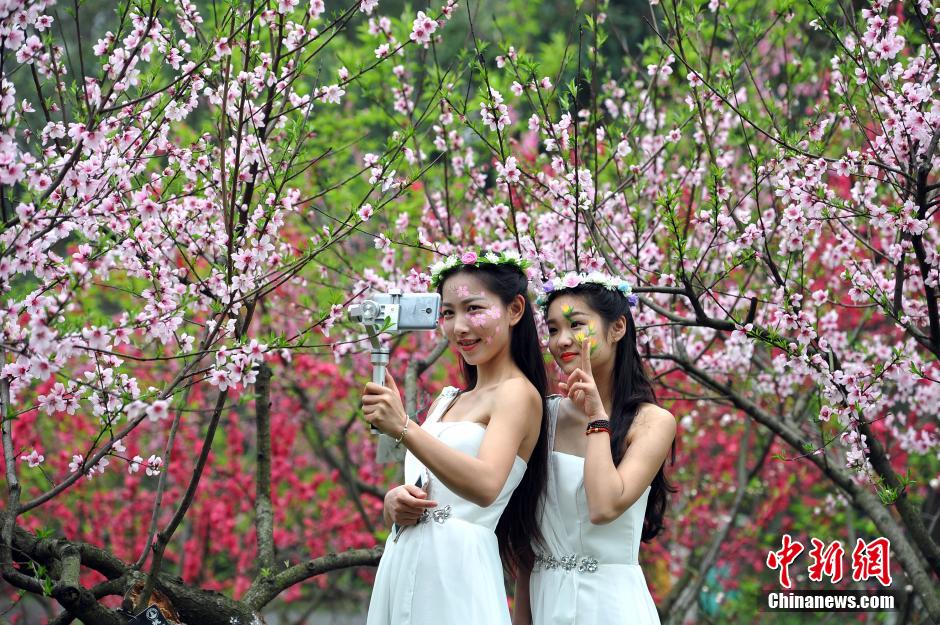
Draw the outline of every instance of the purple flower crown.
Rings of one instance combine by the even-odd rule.
[[[632,288],[628,282],[620,278],[597,272],[587,274],[583,273],[569,272],[561,276],[557,276],[545,282],[536,299],[536,304],[542,307],[546,305],[550,294],[559,291],[575,288],[582,285],[591,284],[597,285],[611,291],[617,291],[623,294],[629,306],[634,307],[638,304],[638,296],[632,292]]]

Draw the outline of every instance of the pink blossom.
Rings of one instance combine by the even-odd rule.
[[[325,10],[325,4],[323,0],[310,0],[308,10],[308,14],[311,18],[318,19],[322,14]]]
[[[430,42],[431,35],[437,30],[438,26],[437,22],[426,15],[423,11],[419,11],[416,18],[413,23],[413,28],[409,38],[415,42],[427,47]]]
[[[146,463],[146,469],[145,471],[147,476],[156,476],[160,474],[161,468],[164,464],[162,458],[151,454]]]
[[[23,455],[20,459],[27,462],[30,468],[34,468],[38,466],[44,462],[44,456],[37,451],[38,450],[33,449],[28,455]]]
[[[169,417],[169,405],[167,401],[163,400],[157,400],[147,408],[146,412],[150,421],[155,422],[161,421]]]
[[[84,459],[83,455],[79,454],[72,455],[72,461],[69,463],[68,468],[71,473],[78,472],[84,463]]]
[[[337,85],[333,84],[326,87],[322,90],[320,97],[321,102],[339,104],[342,96],[345,95],[346,91]]]

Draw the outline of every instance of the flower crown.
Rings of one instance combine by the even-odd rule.
[[[429,268],[431,278],[430,285],[431,289],[436,289],[442,281],[442,277],[451,271],[461,266],[468,266],[481,267],[489,265],[510,265],[516,267],[524,273],[531,266],[531,262],[523,258],[518,252],[511,250],[499,252],[487,252],[481,255],[474,251],[469,250],[459,254],[453,254],[444,259],[433,264]]]
[[[536,297],[536,304],[544,308],[548,301],[549,296],[554,292],[570,289],[589,284],[597,285],[612,291],[618,291],[624,295],[629,306],[633,307],[638,304],[638,296],[632,293],[632,288],[628,282],[620,278],[597,272],[587,274],[572,272],[561,275],[545,282],[542,287],[542,292]]]

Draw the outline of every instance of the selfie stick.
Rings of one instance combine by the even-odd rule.
[[[390,350],[382,345],[377,334],[370,334],[370,341],[372,345],[370,361],[373,367],[372,376],[372,382],[376,384],[385,386],[386,369],[390,359]],[[375,426],[370,424],[370,429],[372,433],[379,433],[379,431]]]
[[[379,385],[384,385],[386,380],[386,370],[390,360],[390,349],[382,345],[379,336],[380,332],[394,333],[399,331],[432,330],[437,327],[437,319],[440,308],[440,297],[437,293],[423,294],[404,294],[398,289],[391,289],[388,293],[375,295],[360,304],[351,306],[349,313],[350,318],[364,325],[368,333],[371,345],[372,382]],[[396,461],[402,459],[404,450],[396,445],[394,439],[381,433],[374,426],[370,426],[372,433],[379,434],[376,461],[382,463]]]
[[[373,366],[372,377],[372,382],[379,385],[385,385],[386,369],[390,359],[390,350],[381,343],[378,333],[384,320],[381,316],[382,312],[377,304],[371,300],[367,300],[358,307],[357,314],[369,333],[369,337],[371,345],[371,353],[370,362]],[[379,433],[378,429],[370,424],[371,433]],[[395,317],[392,317],[394,323]]]

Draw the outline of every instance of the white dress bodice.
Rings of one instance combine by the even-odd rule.
[[[495,529],[501,515],[524,474],[527,464],[517,456],[499,495],[490,506],[482,507],[464,499],[452,491],[409,451],[405,458],[405,480],[413,485],[421,476],[422,487],[439,506],[424,515],[419,523],[390,533],[376,576],[368,614],[367,625],[511,625]],[[470,422],[441,422],[441,417],[458,393],[457,388],[447,387],[442,392],[436,406],[421,427],[452,448],[473,456],[477,455],[486,431],[482,425]]]
[[[650,488],[646,489],[639,499],[618,518],[607,524],[591,524],[584,486],[584,457],[554,451],[554,435],[561,398],[553,395],[548,402],[550,457],[547,491],[540,512],[540,527],[545,545],[536,549],[537,561],[530,577],[530,601],[534,625],[658,625],[660,621],[638,560],[643,525]]]

